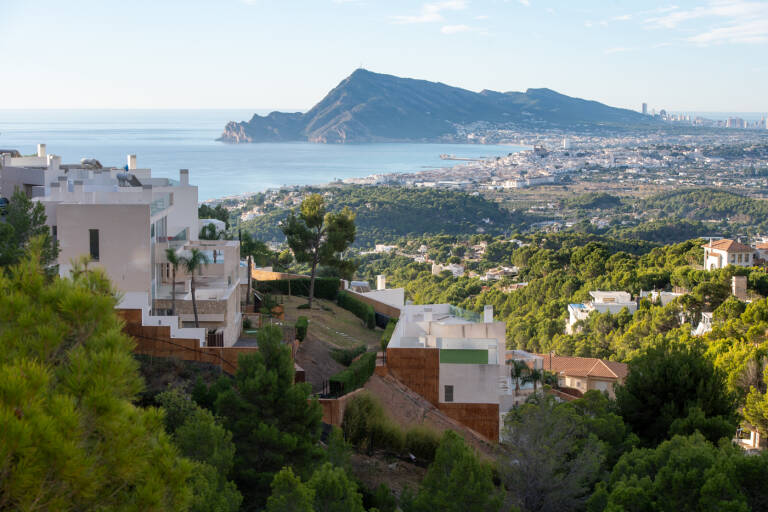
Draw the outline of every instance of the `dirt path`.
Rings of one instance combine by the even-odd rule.
[[[345,368],[330,356],[330,347],[310,332],[304,342],[300,344],[296,357],[296,363],[305,370],[306,379],[312,386],[313,392],[321,392],[323,382],[331,376]]]

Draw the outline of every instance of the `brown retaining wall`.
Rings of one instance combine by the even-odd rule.
[[[436,406],[439,404],[439,349],[433,348],[387,348],[386,365],[392,376]]]
[[[499,438],[499,404],[451,403],[440,403],[437,408],[447,416],[455,420],[480,434],[488,440],[498,442]]]
[[[345,409],[348,401],[360,393],[364,391],[364,388],[360,388],[336,399],[318,399],[323,411],[322,421],[330,425],[341,426]]]
[[[159,357],[175,357],[183,360],[203,362],[219,366],[224,371],[230,374],[234,374],[238,366],[238,359],[240,354],[251,354],[259,350],[255,347],[200,347],[198,339],[172,338],[169,326],[146,326],[141,324],[142,310],[131,310],[124,309],[116,311],[125,323],[123,331],[133,337],[136,342],[134,352]]]

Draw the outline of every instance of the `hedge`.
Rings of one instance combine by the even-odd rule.
[[[331,349],[331,355],[336,361],[345,366],[349,366],[353,361],[356,358],[367,351],[366,345],[361,345],[355,348],[343,349]]]
[[[308,321],[307,317],[303,316],[299,316],[295,324],[296,337],[299,341],[303,341],[306,337],[308,326]]]
[[[338,305],[344,309],[348,310],[364,321],[366,325],[369,329],[375,329],[375,313],[373,307],[366,303],[361,301],[347,292],[341,291],[338,294]]]
[[[258,287],[258,291],[271,291],[280,293],[286,295],[290,292],[291,295],[300,296],[309,296],[310,278],[301,278],[301,279],[265,281],[259,282]],[[339,292],[340,282],[338,278],[317,277],[315,281],[314,297],[322,299],[335,300]]]
[[[384,450],[400,454],[405,446],[405,436],[399,426],[392,421],[386,414],[380,402],[367,392],[354,397],[346,406],[341,427],[346,440],[360,451],[371,455],[376,450]]]
[[[351,392],[363,386],[374,372],[376,364],[377,352],[368,352],[352,363],[349,367],[329,378],[330,394],[334,396],[340,396]]]
[[[393,334],[393,332],[397,324],[397,319],[390,319],[381,337],[380,342],[382,351],[385,352]]]
[[[387,416],[379,400],[370,394],[366,392],[356,396],[349,401],[345,409],[341,427],[346,440],[360,451],[370,454],[377,450],[383,450],[400,455],[412,454],[421,462],[427,463],[432,462],[443,434],[425,425],[416,425],[404,432],[394,421]]]

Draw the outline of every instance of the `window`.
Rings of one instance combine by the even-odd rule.
[[[99,229],[89,229],[90,247],[90,255],[93,261],[99,261]]]
[[[58,241],[57,234],[58,236],[57,229],[57,225],[53,225],[51,231],[52,237],[55,243],[56,242]]]
[[[453,402],[454,398],[454,386],[452,385],[445,385],[444,388],[444,401],[447,402]]]

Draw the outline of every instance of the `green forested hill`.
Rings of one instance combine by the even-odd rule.
[[[731,225],[751,226],[763,229],[768,226],[768,201],[750,198],[739,194],[727,191],[714,189],[695,189],[689,190],[665,192],[638,202],[638,207],[644,210],[658,210],[666,216],[698,220],[728,220]]]
[[[335,211],[349,206],[356,214],[357,235],[355,245],[359,247],[367,247],[379,242],[391,242],[400,237],[441,234],[470,234],[480,232],[498,234],[523,227],[527,218],[520,214],[514,214],[483,198],[457,191],[399,187],[344,186],[316,190],[322,193],[331,195],[325,199],[330,209]],[[279,224],[288,214],[288,208],[274,210],[265,215],[243,223],[242,228],[262,240],[284,240]]]

